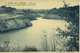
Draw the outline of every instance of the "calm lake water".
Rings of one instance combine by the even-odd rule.
[[[8,46],[16,48],[15,49],[15,51],[18,47],[19,45],[21,50],[22,49],[27,45],[30,46],[35,46],[37,49],[41,49],[41,35],[43,34],[43,30],[44,30],[49,33],[50,33],[52,28],[56,29],[57,27],[57,26],[64,30],[65,28],[65,24],[67,24],[67,22],[63,20],[49,19],[44,19],[41,17],[36,18],[39,20],[37,20],[31,21],[33,25],[33,26],[22,29],[18,30],[10,31],[11,32],[1,33],[0,36],[0,45],[3,46],[3,43],[6,41],[10,41],[10,45]]]

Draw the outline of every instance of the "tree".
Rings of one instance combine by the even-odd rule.
[[[69,24],[70,25],[65,27],[67,27],[68,31],[64,31],[59,28],[58,29],[58,30],[60,34],[58,35],[62,35],[68,37],[68,36],[72,37],[70,41],[68,42],[67,46],[70,46],[70,49],[69,49],[71,52],[74,47],[76,51],[79,51],[79,6],[69,7],[68,6],[65,2],[64,0],[64,4],[65,8],[62,10],[63,14],[59,16],[63,17],[67,17],[65,19]]]
[[[64,6],[66,9],[70,4],[71,3],[66,4],[65,0],[64,2],[63,0]]]

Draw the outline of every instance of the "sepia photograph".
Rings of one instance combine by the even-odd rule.
[[[74,52],[79,53],[79,0],[0,0],[0,53],[5,52],[13,52],[11,53],[20,52],[35,52],[33,53],[39,52],[43,53],[46,52],[50,53],[50,52],[54,53],[55,52],[59,52],[64,53],[69,52],[73,53]]]

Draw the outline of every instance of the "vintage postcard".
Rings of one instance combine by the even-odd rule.
[[[66,53],[79,53],[79,0],[0,0],[0,53],[4,53],[2,52],[9,53],[7,52],[14,53],[22,53],[26,52],[33,53],[31,52],[36,53],[60,53],[58,52],[63,53],[61,52]]]

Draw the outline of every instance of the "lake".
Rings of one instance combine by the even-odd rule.
[[[30,21],[32,22],[33,26],[22,29],[18,30],[10,31],[11,32],[1,33],[0,36],[0,45],[3,46],[4,44],[4,42],[9,41],[10,42],[9,46],[11,47],[13,47],[9,50],[13,50],[11,49],[14,48],[16,48],[14,50],[18,49],[20,45],[20,50],[24,48],[26,45],[29,46],[33,46],[37,48],[39,51],[41,48],[41,44],[42,38],[40,37],[44,34],[43,31],[45,31],[47,33],[51,33],[53,28],[56,29],[57,27],[57,26],[64,30],[65,28],[66,30],[65,25],[65,24],[69,24],[67,22],[63,20],[49,19],[44,19],[41,17],[37,17],[37,20]],[[55,31],[55,30],[54,29],[54,31]]]

